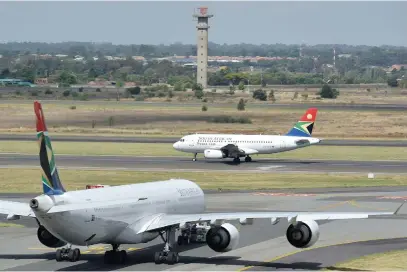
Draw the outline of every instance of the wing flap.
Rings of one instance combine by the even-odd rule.
[[[18,218],[18,216],[33,217],[35,217],[35,215],[28,203],[17,202],[13,201],[5,201],[1,200],[0,203],[0,214],[6,214],[9,216],[6,218],[11,219]]]
[[[214,213],[192,214],[181,214],[177,215],[173,214],[165,214],[156,219],[139,232],[156,230],[168,226],[179,225],[189,223],[208,222],[212,224],[220,224],[218,222],[239,220],[243,222],[248,219],[260,219],[269,218],[273,222],[278,219],[286,218],[290,221],[295,220],[295,221],[316,220],[314,221],[323,220],[357,219],[362,219],[377,215],[391,215],[395,212],[354,212],[350,213],[342,212],[330,213],[294,212],[241,212],[237,213]]]

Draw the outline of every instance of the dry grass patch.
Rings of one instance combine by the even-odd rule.
[[[325,270],[350,271],[402,271],[407,269],[407,250],[401,250],[399,251],[392,251],[383,253],[367,255],[363,257],[338,264]]]
[[[75,110],[69,109],[69,104],[59,104],[55,102],[43,104],[44,110],[50,132],[63,133],[104,134],[124,135],[177,136],[192,133],[223,133],[286,134],[305,111],[301,109],[260,108],[249,104],[245,112],[239,112],[234,105],[213,107],[209,103],[207,112],[201,112],[201,105],[193,106],[161,106],[145,104],[139,104],[135,105],[115,103],[92,103],[84,104],[78,103]],[[324,138],[400,138],[407,137],[407,115],[401,111],[372,111],[319,110],[313,136]],[[33,108],[31,104],[0,104],[0,114],[7,117],[0,122],[0,132],[17,132],[22,133],[33,132],[35,128]],[[209,118],[224,115],[236,117],[248,117],[253,124],[224,124],[208,123]],[[112,117],[113,122],[109,122]]]

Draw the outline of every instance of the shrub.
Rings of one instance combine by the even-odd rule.
[[[203,105],[201,109],[203,111],[207,111],[208,109],[206,105]]]
[[[136,95],[140,94],[141,90],[142,89],[138,86],[130,88],[127,89],[130,94],[132,95]]]
[[[215,123],[237,123],[246,124],[250,124],[253,122],[247,117],[241,117],[223,116],[219,116],[208,119],[208,122]]]
[[[241,98],[238,103],[237,108],[239,111],[244,111],[245,109],[245,100],[244,102],[243,98]]]
[[[46,95],[52,94],[53,92],[48,88],[45,92]]]
[[[258,89],[253,92],[253,98],[258,100],[265,101],[267,100],[267,93],[261,89]]]
[[[294,94],[293,98],[291,99],[294,100],[298,98],[298,92],[297,90]]]
[[[71,106],[69,107],[71,110],[75,110],[76,108],[76,106]]]
[[[70,94],[70,90],[65,90],[63,93],[64,98],[65,97],[68,97]]]
[[[308,96],[308,94],[306,93],[304,93],[301,95],[304,100],[307,100]]]
[[[101,92],[101,90],[102,89],[98,88],[97,87],[96,92]]]
[[[83,92],[84,88],[82,87],[81,86],[78,90],[79,92]]]
[[[321,89],[318,94],[319,96],[320,94],[321,98],[335,99],[339,95],[339,91],[330,87],[328,84],[325,84]]]

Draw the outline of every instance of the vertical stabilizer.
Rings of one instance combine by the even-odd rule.
[[[294,126],[286,135],[287,136],[307,137],[311,137],[315,121],[316,121],[316,117],[318,109],[316,108],[309,108],[306,112],[301,118]]]
[[[55,162],[54,154],[52,148],[51,141],[49,137],[41,104],[37,100],[34,103],[34,110],[36,117],[36,126],[38,143],[40,148],[39,152],[39,156],[42,173],[43,193],[49,195],[58,195],[63,194],[65,190],[60,180]]]

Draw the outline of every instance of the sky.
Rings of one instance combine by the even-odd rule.
[[[192,15],[199,6],[208,6],[208,12],[214,15],[210,20],[209,41],[224,44],[248,43],[255,44],[296,44],[305,43],[310,45],[317,44],[388,45],[407,46],[407,2],[399,1],[362,2],[343,1],[298,2],[290,1],[281,2],[251,1],[214,1],[210,2],[188,1],[174,2],[170,1],[126,2],[112,1],[67,2],[53,1],[36,2],[30,1],[22,2],[18,1],[8,2],[0,1],[1,42],[16,41],[58,42],[65,41],[108,42],[115,44],[168,44],[178,42],[190,44],[196,44],[196,27]]]

